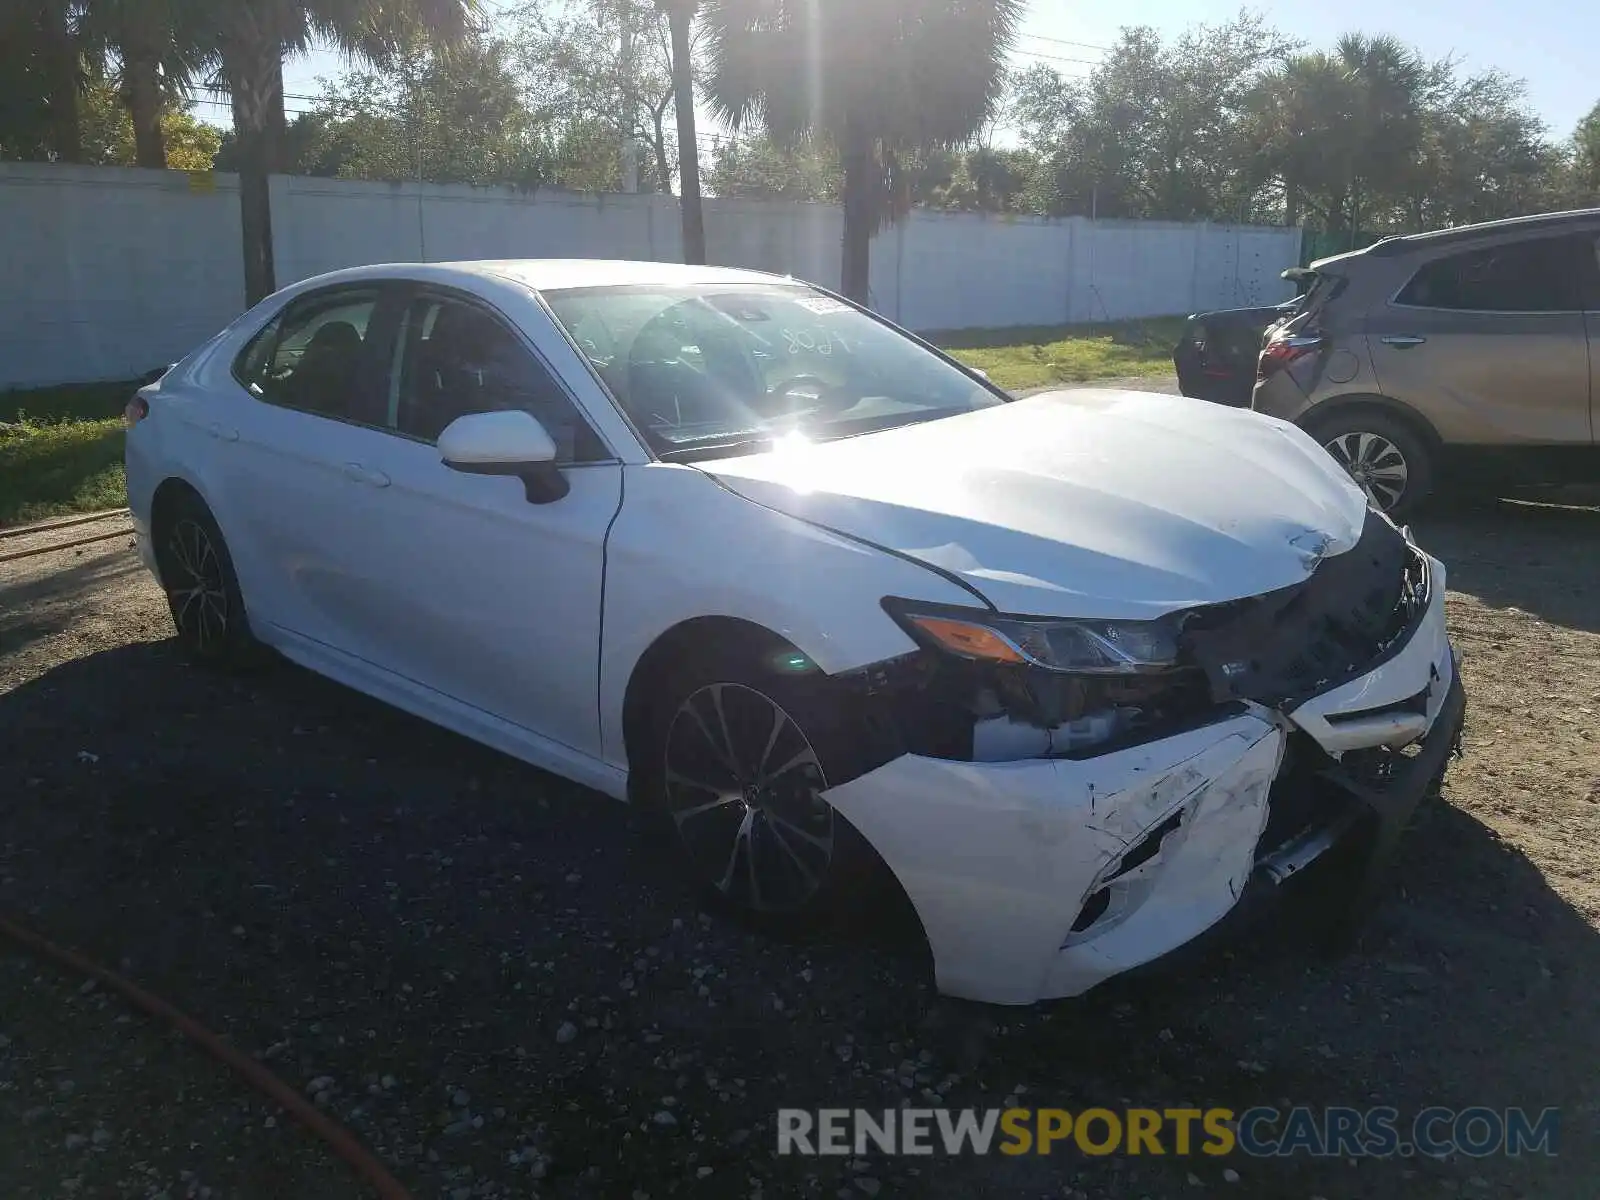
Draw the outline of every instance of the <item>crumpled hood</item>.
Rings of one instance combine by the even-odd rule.
[[[1348,550],[1360,536],[1367,508],[1364,494],[1306,434],[1278,419],[1190,399],[1124,390],[1094,389],[1048,393],[978,412],[869,435],[701,464],[703,469],[751,501],[906,555],[959,576],[1005,613],[1051,616],[1148,617],[1176,609],[1246,597],[1300,582],[1314,567],[1318,550],[1329,556]]]

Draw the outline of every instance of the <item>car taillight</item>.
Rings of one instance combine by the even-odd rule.
[[[131,429],[149,414],[149,402],[142,396],[137,394],[128,401],[125,407],[123,417],[124,423],[127,428]]]
[[[1314,352],[1322,346],[1323,340],[1320,336],[1310,335],[1273,336],[1264,346],[1258,358],[1258,379],[1263,380],[1285,368],[1304,356]]]

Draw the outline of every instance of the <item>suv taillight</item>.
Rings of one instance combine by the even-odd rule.
[[[1324,340],[1318,335],[1285,335],[1279,334],[1272,337],[1264,346],[1258,358],[1258,380],[1264,380],[1306,355],[1314,352],[1322,346]]]

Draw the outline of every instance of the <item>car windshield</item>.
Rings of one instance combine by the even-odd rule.
[[[554,290],[544,293],[550,307],[658,455],[683,460],[740,452],[789,434],[824,440],[926,421],[1005,403],[1005,398],[958,367],[856,308],[801,284],[718,285],[678,287],[608,287]]]

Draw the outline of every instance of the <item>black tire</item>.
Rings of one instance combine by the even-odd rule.
[[[152,534],[159,573],[180,644],[194,660],[217,668],[236,669],[257,665],[263,658],[263,648],[251,633],[245,604],[226,543],[212,513],[198,496],[188,492],[175,500],[163,513]]]
[[[1375,504],[1396,520],[1413,514],[1433,493],[1436,475],[1432,447],[1407,424],[1386,413],[1371,408],[1352,408],[1307,422],[1307,431],[1361,484]]]
[[[886,869],[861,834],[819,794],[870,767],[861,757],[859,728],[832,684],[814,668],[792,671],[783,652],[708,648],[671,665],[655,692],[632,768],[637,774],[636,799],[655,815],[709,904],[768,931],[802,930],[838,918],[885,883]]]

